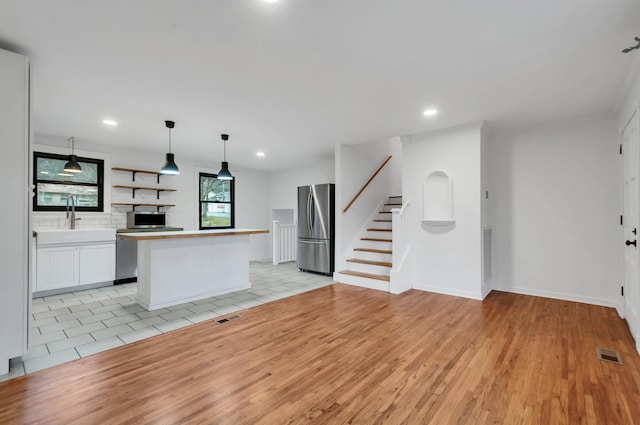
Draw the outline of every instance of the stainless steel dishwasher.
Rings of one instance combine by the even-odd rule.
[[[137,241],[125,239],[119,236],[116,239],[116,279],[114,280],[114,284],[120,284],[132,282],[137,282]]]

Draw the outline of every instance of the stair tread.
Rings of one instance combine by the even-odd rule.
[[[386,203],[383,205],[388,206],[400,206],[403,204],[401,203]]]
[[[390,281],[390,277],[389,276],[381,275],[366,273],[359,272],[347,270],[343,270],[338,273],[349,275],[379,280],[384,281]]]
[[[384,242],[392,242],[392,239],[373,238],[372,238],[360,238],[360,240],[367,241]]]
[[[391,195],[393,196],[389,196],[388,198],[402,198],[402,195]]]
[[[354,251],[365,252],[377,253],[384,254],[392,254],[392,251],[390,250],[384,250],[368,248],[355,248]]]
[[[367,231],[371,231],[388,232],[392,232],[392,229],[376,228],[367,228]]]
[[[386,267],[392,267],[392,263],[388,262],[377,261],[367,260],[352,258],[353,259],[348,259],[345,261],[355,263],[371,265]]]
[[[373,222],[390,222],[388,223],[392,222],[392,220],[382,219],[374,219]]]
[[[390,214],[393,212],[389,211],[379,211],[380,214]]]

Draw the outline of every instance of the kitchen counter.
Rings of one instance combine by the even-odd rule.
[[[179,231],[183,231],[184,229],[180,227],[164,227],[162,228],[148,228],[144,229],[138,228],[121,228],[116,230],[116,234],[129,233],[133,233],[152,232],[156,232]]]
[[[205,237],[238,236],[242,235],[261,234],[268,233],[268,229],[217,229],[213,230],[170,231],[156,231],[151,234],[147,232],[138,232],[122,234],[122,237],[128,239],[143,240],[166,239],[200,238]]]
[[[153,310],[232,292],[250,288],[249,273],[249,236],[268,233],[267,229],[217,229],[201,231],[175,231],[120,233],[118,237],[137,241],[138,291],[136,302],[147,310]]]

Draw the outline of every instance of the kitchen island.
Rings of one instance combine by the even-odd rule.
[[[119,234],[120,237],[137,241],[138,291],[136,302],[147,310],[153,310],[236,291],[250,288],[249,273],[249,235],[269,233],[267,229],[218,229],[199,231],[139,232]]]

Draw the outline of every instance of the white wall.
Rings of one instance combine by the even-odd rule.
[[[0,217],[0,230],[3,242],[0,249],[0,376],[9,372],[9,359],[19,356],[27,352],[30,332],[31,314],[29,267],[30,237],[29,219],[29,173],[28,160],[30,144],[29,60],[24,56],[0,49],[0,143],[2,150],[0,157],[0,177],[3,181],[5,198]]]
[[[613,306],[617,303],[617,296],[621,282],[621,254],[619,220],[620,213],[618,136],[614,119],[608,116],[596,116],[525,129],[495,132],[490,143],[490,162],[493,190],[490,195],[494,220],[494,289]]]
[[[331,157],[321,158],[314,162],[303,165],[295,165],[290,168],[282,170],[274,171],[270,173],[271,190],[270,197],[270,211],[274,209],[294,209],[294,220],[297,220],[297,187],[307,185],[329,183],[335,183],[334,160],[332,155]]]
[[[345,268],[344,258],[351,257],[354,239],[360,236],[360,232],[368,223],[369,217],[375,212],[378,205],[387,197],[391,195],[399,195],[401,191],[402,148],[399,137],[387,140],[358,145],[336,145],[336,182],[340,182],[336,186],[336,271]],[[389,155],[393,157],[345,214],[343,210]]]
[[[481,281],[481,123],[434,132],[412,135],[409,142],[404,143],[402,180],[404,200],[411,202],[412,206],[408,211],[408,216],[412,249],[411,256],[414,266],[413,288],[477,299],[482,299]],[[451,225],[437,226],[423,224],[423,183],[428,174],[436,170],[444,170],[453,181],[453,211],[455,223]]]
[[[163,154],[93,144],[89,141],[75,139],[76,151],[79,156],[97,157],[105,160],[105,195],[106,213],[77,213],[82,218],[77,227],[125,227],[124,215],[131,207],[108,207],[111,202],[175,203],[175,207],[165,208],[168,225],[192,230],[198,228],[198,170],[215,173],[219,170],[219,162],[187,158],[176,154],[176,162],[180,169],[180,176],[161,176],[159,185],[154,175],[136,173],[136,180],[133,184],[131,173],[112,171],[111,167],[133,168],[147,170],[159,170],[165,159]],[[269,173],[244,169],[236,169],[231,162],[230,169],[235,179],[235,228],[270,228],[269,196],[270,188]],[[33,214],[34,228],[59,228],[68,225],[63,212],[39,212]],[[34,150],[61,153],[68,153],[68,141],[64,139],[36,134]],[[251,235],[251,260],[270,258],[269,235]],[[110,187],[118,184],[124,185],[155,186],[176,189],[176,192],[161,192],[160,200],[156,199],[156,192],[146,191],[137,191],[133,200],[131,190]]]

